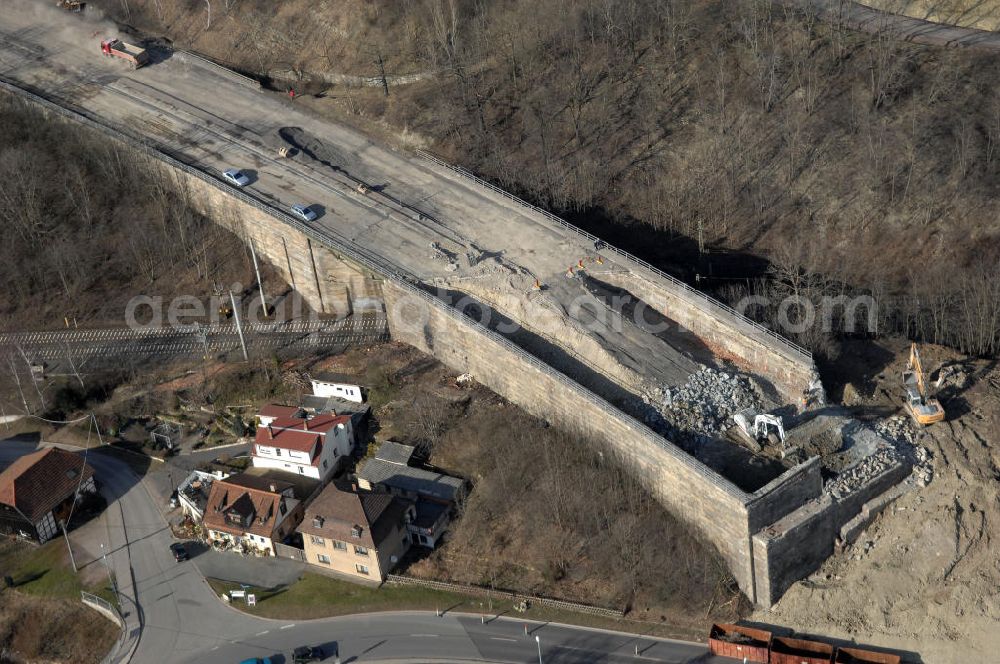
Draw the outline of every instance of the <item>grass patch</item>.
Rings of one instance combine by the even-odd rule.
[[[2,537],[0,541],[0,569],[3,575],[8,575],[13,578],[16,591],[31,595],[53,599],[67,599],[79,601],[81,590],[100,596],[116,605],[116,599],[107,579],[91,584],[82,583],[79,575],[73,572],[64,540],[60,537],[49,541],[40,547],[8,537]]]
[[[253,615],[271,619],[301,620],[369,612],[409,610],[444,611],[485,614],[486,620],[499,615],[509,618],[568,624],[669,638],[701,640],[704,634],[667,624],[633,620],[607,618],[580,613],[535,606],[523,613],[515,612],[511,602],[494,599],[491,607],[486,598],[446,592],[415,586],[384,585],[378,588],[359,585],[320,574],[306,572],[295,584],[270,589],[251,586],[247,591],[256,594],[256,606],[251,607],[238,598],[231,603],[234,608]],[[217,595],[243,587],[238,583],[209,578],[208,582]]]
[[[293,584],[270,589],[251,587],[248,591],[256,594],[257,605],[251,608],[240,600],[234,600],[233,605],[243,611],[262,617],[284,619],[309,619],[368,612],[415,609],[433,610],[437,608],[444,610],[456,604],[471,602],[470,597],[418,587],[386,586],[379,588],[356,584],[320,574],[306,572]],[[242,587],[238,584],[209,578],[209,583],[218,595]]]

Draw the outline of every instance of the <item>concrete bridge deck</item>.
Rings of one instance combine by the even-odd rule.
[[[363,246],[399,271],[460,294],[473,293],[476,298],[503,309],[503,302],[531,294],[540,308],[559,312],[560,326],[537,331],[563,339],[567,327],[607,353],[605,372],[609,371],[631,391],[641,391],[643,384],[682,384],[695,365],[672,345],[633,326],[605,327],[594,333],[591,313],[581,310],[578,302],[586,300],[599,311],[602,307],[580,282],[565,277],[568,268],[598,253],[584,238],[500,199],[467,179],[427,161],[376,144],[351,129],[319,120],[283,96],[256,91],[183,59],[155,54],[150,65],[134,72],[117,60],[101,57],[98,41],[115,29],[82,16],[64,16],[36,5],[28,12],[22,0],[14,0],[0,16],[0,75],[70,106],[80,108],[155,143],[182,160],[217,174],[228,168],[241,168],[251,176],[251,192],[285,209],[295,203],[311,204],[320,217],[315,223],[355,245]],[[594,271],[626,271],[608,255],[603,265],[591,262]],[[293,159],[280,159],[276,149],[289,144],[300,150]],[[532,292],[536,280],[559,287]],[[359,181],[372,188],[368,196],[356,192]]]
[[[553,340],[634,395],[658,385],[683,383],[700,362],[711,362],[710,351],[695,357],[690,351],[690,333],[671,343],[671,330],[654,335],[634,325],[595,324],[595,318],[615,317],[581,280],[566,278],[567,269],[582,259],[595,276],[628,273],[631,267],[612,254],[599,252],[585,236],[562,227],[433,162],[389,149],[348,128],[320,120],[285,97],[244,86],[193,60],[155,52],[150,65],[134,72],[115,59],[100,57],[99,39],[115,33],[115,26],[83,16],[70,16],[25,0],[12,0],[0,16],[0,75],[66,105],[85,111],[154,144],[187,163],[216,174],[228,168],[242,168],[253,180],[247,188],[256,196],[286,210],[294,203],[311,204],[320,217],[314,223],[347,244],[363,247],[392,269],[461,297],[467,295],[494,308],[542,338]],[[293,146],[300,151],[292,160],[278,157],[280,146]],[[360,181],[372,190],[366,195],[357,192]]]

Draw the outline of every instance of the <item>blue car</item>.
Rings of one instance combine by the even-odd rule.
[[[273,660],[268,657],[263,658],[252,658],[246,659],[240,662],[240,664],[273,664]]]

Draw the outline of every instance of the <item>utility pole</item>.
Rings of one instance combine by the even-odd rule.
[[[27,403],[16,368],[12,357],[8,355],[8,361],[10,365],[12,373],[15,379],[18,390],[24,407],[24,411],[26,415],[30,415],[31,411]]]
[[[68,343],[65,344],[66,352],[66,357],[74,374],[83,390],[86,391],[86,388],[84,382],[73,361]]]
[[[46,409],[44,397],[38,383],[39,381],[35,379],[35,374],[30,360],[20,345],[15,345],[24,360],[29,370],[29,374],[32,378],[32,383],[35,388],[39,398],[42,409]]]
[[[60,520],[59,524],[62,530],[64,536],[71,561],[72,566],[74,573],[77,573],[78,571],[75,560],[66,529],[64,520]]]
[[[107,552],[104,543],[100,544],[102,552],[102,561],[105,567],[114,592],[120,608],[121,605],[121,600],[118,591],[116,580],[107,560]]]
[[[233,309],[234,320],[236,325],[244,359],[246,361],[248,361],[248,356],[238,310],[234,296],[231,290],[229,292]]]
[[[263,284],[260,273],[253,239],[249,237],[249,242],[255,271],[259,288],[263,313],[266,319],[269,315],[267,301],[264,291]]]
[[[378,67],[379,71],[379,75],[381,79],[384,92],[385,96],[389,96],[389,90],[386,77],[383,59],[381,53],[378,51],[376,63]]]

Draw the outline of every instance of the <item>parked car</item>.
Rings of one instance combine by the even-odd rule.
[[[184,561],[189,559],[189,554],[183,544],[179,543],[175,543],[170,545],[170,549],[174,557],[176,562]]]
[[[312,221],[317,218],[317,214],[308,206],[299,204],[291,205],[291,210],[293,214],[305,221]]]
[[[274,664],[274,660],[268,656],[264,658],[249,658],[241,661],[240,664]]]
[[[305,646],[301,646],[294,649],[293,654],[293,664],[306,664],[312,662],[319,662],[323,660],[325,656],[323,652],[319,647]]]
[[[223,178],[230,183],[237,187],[242,187],[250,183],[250,178],[240,170],[236,169],[228,169],[223,172]]]

